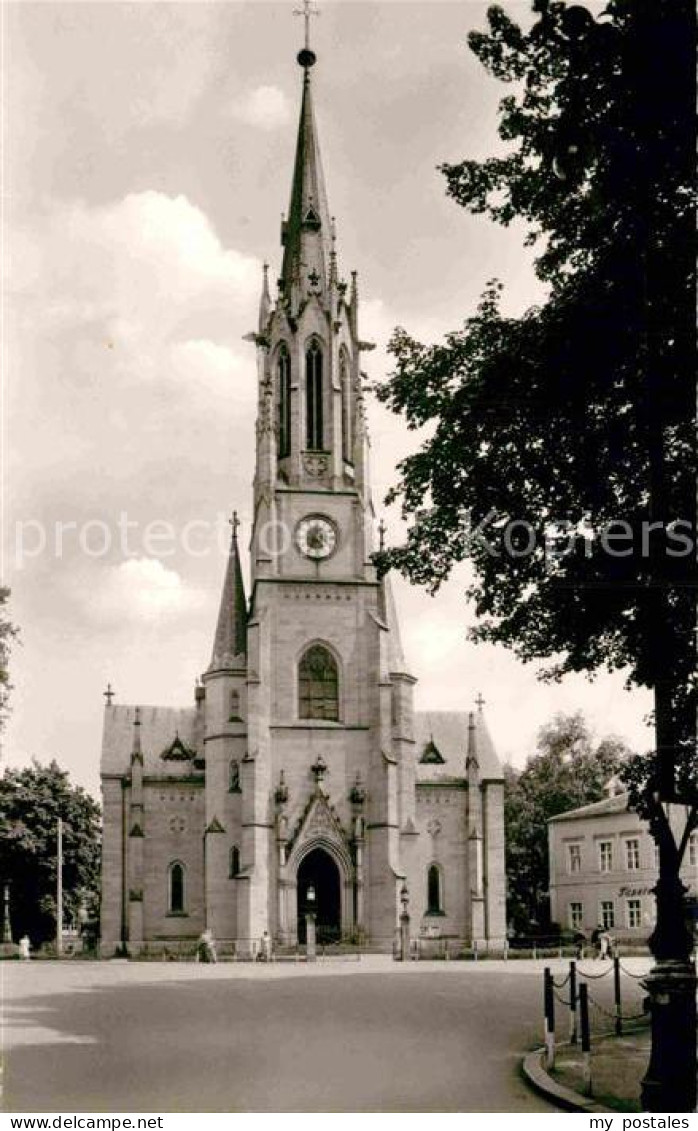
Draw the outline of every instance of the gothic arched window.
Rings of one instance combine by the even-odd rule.
[[[240,851],[238,846],[235,845],[230,848],[230,873],[229,871],[230,878],[234,878],[238,876],[240,872]]]
[[[321,346],[317,339],[312,339],[306,351],[306,445],[309,450],[323,450],[323,358]]]
[[[240,772],[238,760],[231,760],[229,767],[229,792],[234,793],[241,793]]]
[[[351,393],[350,376],[347,356],[344,349],[341,354],[340,365],[341,409],[342,431],[342,455],[345,462],[353,463],[353,452],[351,418]]]
[[[282,458],[290,454],[291,444],[291,360],[286,345],[282,344],[279,351],[277,363],[277,415],[278,437],[278,456]]]
[[[443,896],[441,871],[438,865],[433,864],[428,868],[427,879],[427,914],[433,914],[443,913]]]
[[[338,674],[337,664],[328,649],[320,645],[312,645],[304,654],[300,662],[298,683],[299,693],[299,717],[307,719],[321,719],[339,721]]]
[[[240,721],[240,692],[234,689],[230,694],[230,714],[229,721]]]
[[[179,862],[174,862],[169,866],[168,885],[168,904],[170,914],[185,914],[185,870],[184,865]]]

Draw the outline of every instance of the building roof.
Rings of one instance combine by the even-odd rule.
[[[549,819],[548,823],[565,821],[621,813],[628,811],[628,792],[622,792],[590,804],[567,811]]]
[[[120,705],[113,704],[105,708],[101,763],[101,774],[124,774],[129,769],[131,752],[133,748],[136,710],[140,711],[140,740],[145,775],[188,776],[193,768],[193,761],[184,757],[172,759],[172,751],[182,746],[193,754],[204,752],[198,726],[199,717],[196,708],[181,709],[168,707]]]
[[[418,712],[414,715],[418,783],[448,781],[455,779],[465,779],[468,741],[469,712],[452,712],[446,711]],[[477,757],[480,779],[501,780],[504,774],[482,711],[474,714],[477,746]],[[420,760],[425,752],[434,746],[444,761],[438,762],[430,759],[426,763]]]
[[[233,532],[226,570],[209,672],[234,668],[246,668],[247,605],[237,539],[237,518],[233,518]]]

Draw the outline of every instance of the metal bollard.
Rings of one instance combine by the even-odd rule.
[[[614,974],[614,993],[615,1015],[615,1033],[618,1037],[622,1035],[622,1013],[621,990],[621,981],[620,960],[617,956],[613,958]]]
[[[544,1032],[546,1055],[546,1068],[553,1069],[555,1061],[555,1026],[553,980],[550,968],[546,967],[544,971]]]
[[[587,1096],[591,1096],[592,1092],[591,1065],[591,1049],[588,1000],[588,988],[586,983],[581,983],[579,989],[580,1028],[583,1063],[583,1091]]]
[[[577,974],[575,961],[571,959],[569,969],[570,1003],[570,1044],[577,1044],[578,1035],[577,1028]]]

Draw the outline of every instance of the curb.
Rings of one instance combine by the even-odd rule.
[[[533,1088],[567,1111],[586,1113],[611,1113],[615,1110],[603,1106],[591,1098],[586,1098],[579,1093],[553,1080],[546,1070],[543,1065],[545,1049],[540,1048],[530,1052],[524,1056],[522,1063],[522,1070],[524,1075]]]

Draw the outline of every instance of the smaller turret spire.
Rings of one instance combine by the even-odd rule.
[[[263,266],[263,286],[260,301],[258,330],[261,335],[266,331],[272,306],[269,285],[269,266],[266,262]]]
[[[135,762],[142,762],[141,731],[140,708],[136,706],[135,711],[133,729],[133,737],[131,759],[132,764]]]
[[[474,712],[469,712],[468,725],[468,741],[466,763],[466,772],[469,776],[478,777],[479,773],[479,764],[477,752],[477,734],[475,716]]]
[[[229,668],[243,664],[246,654],[247,607],[238,544],[238,530],[240,523],[237,512],[233,512],[230,522],[232,529],[231,542],[226,571],[209,672]]]

